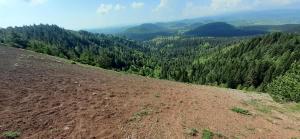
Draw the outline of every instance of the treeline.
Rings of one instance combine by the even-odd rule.
[[[298,63],[294,63],[291,69],[283,75],[278,77],[274,80],[267,86],[267,90],[274,99],[280,101],[284,101],[286,102],[291,101],[300,102],[300,64]]]
[[[194,61],[191,77],[192,81],[202,84],[213,84],[222,85],[230,88],[247,89],[253,90],[257,89],[260,91],[266,91],[266,86],[277,77],[282,75],[286,73],[291,67],[293,63],[299,64],[300,56],[300,49],[299,36],[294,34],[273,33],[273,34],[255,38],[237,45],[233,45],[211,54],[205,54],[201,56]]]
[[[0,42],[16,47],[28,49],[35,51],[65,58],[86,64],[97,66],[108,69],[112,69],[151,77],[200,84],[215,85],[229,88],[268,92],[277,100],[286,101],[300,101],[299,83],[300,47],[300,36],[296,34],[278,33],[274,33],[253,38],[243,38],[239,37],[223,38],[186,37],[182,36],[162,37],[148,41],[138,42],[118,37],[108,35],[94,34],[83,31],[77,32],[63,29],[53,25],[36,25],[30,26],[2,29],[0,29]]]
[[[232,39],[224,38],[212,38],[190,37],[175,36],[173,37],[162,37],[154,39],[150,41],[143,42],[144,47],[150,50],[144,54],[149,58],[145,63],[145,67],[147,67],[149,71],[154,71],[145,75],[158,78],[178,81],[185,82],[192,82],[190,72],[191,74],[192,67],[195,59],[203,54],[209,54],[230,45],[238,43],[243,38],[230,38]]]
[[[34,25],[32,26],[28,26],[3,29],[0,30],[0,42],[9,44],[12,46],[32,50],[38,52],[60,57],[91,65],[109,69],[122,70],[126,70],[131,66],[129,65],[134,65],[138,67],[142,65],[141,60],[144,59],[143,51],[147,51],[135,42],[122,38],[111,36],[110,35],[94,34],[84,31],[77,32],[63,29],[55,25]]]

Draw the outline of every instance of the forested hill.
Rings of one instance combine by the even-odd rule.
[[[8,44],[15,47],[23,48],[31,50],[38,52],[61,57],[69,59],[83,63],[97,66],[110,69],[122,69],[126,70],[128,67],[128,65],[141,65],[139,60],[144,58],[141,51],[144,51],[144,48],[143,48],[135,42],[122,38],[116,37],[109,35],[97,34],[93,34],[85,31],[81,31],[77,32],[76,31],[66,30],[55,25],[32,25],[34,26],[29,26],[1,29],[0,30],[0,42]]]
[[[168,30],[169,29],[155,24],[153,24],[147,23],[149,24],[144,24],[134,27],[130,28],[126,30],[122,33],[120,34],[124,34],[127,37],[131,39],[138,40],[149,40],[154,38],[158,36],[169,36],[173,34]]]
[[[234,45],[223,49],[214,53],[208,55],[204,54],[195,60],[191,74],[193,80],[202,84],[212,83],[219,84],[223,84],[228,87],[233,88],[237,88],[241,89],[246,87],[247,88],[257,88],[260,90],[264,91],[267,85],[275,79],[275,78],[284,74],[288,71],[293,63],[300,64],[300,35],[290,34],[274,33],[262,37],[258,37],[242,43],[238,45]]]
[[[216,22],[214,23],[209,23],[196,28],[189,31],[184,34],[189,35],[197,36],[216,37],[223,37],[242,36],[246,36],[262,34],[266,33],[265,31],[255,30],[249,30],[251,29],[245,30],[239,29],[232,25],[222,22]]]
[[[90,33],[82,31],[77,32],[63,29],[53,25],[37,25],[21,27],[0,29],[0,42],[12,46],[31,50],[69,59],[74,61],[110,69],[163,79],[202,84],[216,85],[225,87],[249,90],[270,91],[275,92],[280,95],[275,97],[281,100],[300,101],[297,97],[290,98],[295,94],[300,96],[300,78],[294,75],[300,73],[300,37],[298,34],[281,33],[274,33],[253,38],[243,38],[239,37],[221,38],[190,37],[184,36],[161,37],[149,41],[141,42],[137,42],[117,37]],[[291,94],[281,93],[287,90]]]

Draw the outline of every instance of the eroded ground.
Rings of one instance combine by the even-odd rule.
[[[92,67],[79,65],[57,58],[43,55],[19,49],[0,46],[0,133],[7,131],[20,131],[21,138],[36,139],[91,139],[114,138],[134,139],[139,138],[161,139],[201,138],[203,129],[207,129],[215,134],[214,138],[289,139],[296,137],[300,138],[300,106],[296,104],[279,104],[272,101],[269,96],[260,94],[249,94],[239,91],[205,86],[193,85],[153,79],[132,75],[128,75]],[[238,113],[230,110],[235,107],[249,110],[249,114]],[[192,136],[190,132],[192,128],[197,130],[196,136]]]

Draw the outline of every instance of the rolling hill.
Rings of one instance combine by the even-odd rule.
[[[110,35],[96,34],[91,33],[84,31],[73,31],[64,29],[59,27],[55,25],[35,25],[33,26],[28,26],[11,28],[1,29],[0,32],[0,42],[7,44],[11,46],[32,50],[38,52],[60,57],[72,60],[86,64],[97,66],[110,69],[128,69],[127,65],[141,65],[139,59],[143,59],[143,55],[134,55],[134,53],[142,53],[145,48],[133,41],[126,39]],[[130,61],[131,64],[126,63]]]
[[[130,28],[125,31],[128,33],[138,33],[136,34],[141,33],[141,34],[144,33],[155,33],[159,32],[168,31],[167,28],[165,28],[161,26],[155,24],[147,23],[148,24],[144,24],[134,27]]]
[[[268,32],[283,32],[296,33],[300,33],[300,24],[285,24],[283,25],[261,25],[251,26],[247,26],[241,27],[241,29],[248,30],[258,30]]]
[[[52,139],[57,138],[89,138],[97,139],[108,138],[193,138],[207,136],[217,138],[269,138],[278,139],[299,137],[299,113],[295,112],[296,104],[279,104],[272,101],[270,97],[264,95],[244,93],[239,91],[203,86],[194,85],[154,79],[114,72],[84,65],[73,64],[69,61],[63,59],[0,45],[0,124],[0,137],[8,132],[19,133],[21,138],[35,139],[40,138]]]
[[[181,34],[195,28],[205,24],[217,22],[224,22],[233,25],[237,27],[244,27],[238,29],[246,29],[252,31],[253,29],[261,31],[270,31],[270,27],[273,32],[273,28],[278,31],[288,32],[293,31],[288,28],[293,28],[294,24],[300,24],[300,17],[298,13],[300,12],[299,9],[283,9],[279,10],[267,10],[251,12],[238,12],[240,13],[227,14],[216,16],[187,19],[169,22],[152,23],[148,23],[148,25],[153,25],[159,28],[163,28],[168,30],[167,32],[171,31],[173,33],[177,34]],[[88,30],[97,33],[104,33],[123,34],[125,30],[131,28],[139,30],[140,26],[141,25],[135,26],[134,25],[129,27],[128,26],[112,28],[102,29],[98,29]],[[147,37],[139,40],[148,40],[160,36],[168,36],[164,30],[163,33],[151,34]],[[143,33],[147,34],[151,32],[144,30]],[[135,39],[140,36],[136,35],[131,37]],[[282,27],[277,28],[278,25]]]
[[[212,23],[209,23],[196,28],[189,31],[184,34],[189,35],[195,36],[212,37],[225,37],[242,36],[249,36],[253,35],[264,34],[265,32],[257,30],[245,30],[239,29],[235,27],[232,25],[222,22],[216,22]]]
[[[147,23],[149,24],[144,24],[134,27],[128,29],[121,34],[123,34],[127,37],[131,39],[138,40],[149,40],[159,36],[167,36],[172,35],[171,31],[169,29],[159,25],[155,24]]]
[[[294,24],[299,24],[300,22],[300,15],[298,14],[300,11],[299,9],[277,9],[275,10],[269,10],[253,11],[249,12],[249,11],[234,13],[226,14],[215,16],[202,17],[198,18],[186,19],[178,21],[178,22],[189,23],[187,24],[196,23],[204,23],[221,22],[225,22],[231,24],[235,26],[243,26],[264,25],[273,25]]]
[[[76,31],[66,30],[53,25],[36,25],[34,26],[29,26],[1,29],[0,32],[0,43],[19,48],[29,49],[34,51],[68,59],[78,62],[104,68],[158,78],[192,83],[213,85],[231,88],[235,89],[254,90],[271,93],[268,86],[278,78],[285,75],[290,78],[289,72],[300,62],[299,35],[291,33],[273,33],[256,37],[249,37],[217,38],[179,36],[169,37],[162,37],[148,41],[138,42],[108,35],[93,34],[83,31]],[[285,93],[277,93],[283,100],[300,102],[300,97],[289,98],[290,95],[281,95]],[[292,89],[294,84],[299,84],[298,79],[292,79],[290,94],[299,94],[298,90]],[[227,24],[222,23],[226,28],[236,29]]]

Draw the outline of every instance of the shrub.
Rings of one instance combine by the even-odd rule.
[[[251,113],[247,110],[237,107],[235,107],[231,109],[233,111],[237,113],[239,113],[245,115],[251,115]]]
[[[8,132],[4,132],[3,135],[5,138],[10,139],[15,139],[19,137],[20,137],[21,133],[16,131],[6,131]]]
[[[140,111],[133,114],[133,116],[128,120],[130,121],[141,120],[142,118],[143,117],[149,115],[150,115],[152,110],[150,109],[144,108],[146,109],[143,109]]]
[[[189,135],[192,136],[196,136],[198,134],[198,130],[196,128],[192,128],[190,129],[189,129],[185,132]]]
[[[202,139],[212,139],[214,135],[215,134],[208,129],[204,129],[202,135]]]
[[[300,64],[293,64],[292,67],[292,69],[285,74],[286,75],[281,76],[276,79],[271,83],[267,86],[267,92],[272,96],[275,101],[288,102],[292,101],[296,102],[300,102]]]

